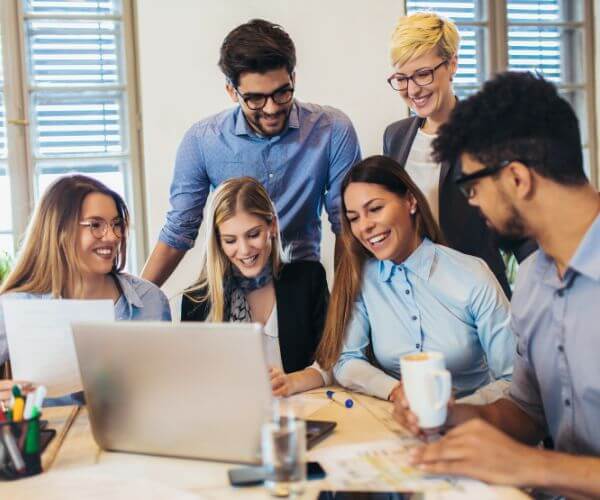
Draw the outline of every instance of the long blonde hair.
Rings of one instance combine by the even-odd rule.
[[[184,291],[185,296],[195,302],[209,302],[210,310],[207,320],[215,322],[220,322],[224,320],[225,289],[225,280],[232,274],[232,264],[222,249],[219,234],[219,226],[224,222],[242,211],[261,218],[268,224],[274,223],[275,227],[271,253],[271,262],[273,273],[276,278],[286,258],[282,248],[275,208],[264,187],[256,179],[249,177],[242,177],[226,180],[213,193],[207,209],[207,231],[201,271],[198,281],[192,286]]]
[[[460,37],[457,27],[452,21],[433,12],[421,11],[400,18],[391,37],[390,55],[392,66],[404,64],[413,58],[417,58],[435,48],[442,59],[449,60],[458,53]]]
[[[341,186],[341,213],[343,250],[337,266],[322,339],[316,353],[316,359],[323,368],[330,369],[338,359],[341,349],[346,328],[353,310],[354,303],[359,293],[362,283],[363,267],[366,261],[374,256],[353,236],[346,212],[344,193],[350,184],[356,182],[376,184],[402,198],[410,194],[416,199],[417,210],[413,217],[415,231],[421,238],[426,237],[436,243],[444,243],[443,235],[434,218],[425,197],[404,169],[393,159],[383,156],[372,156],[358,163],[346,175]]]
[[[113,272],[119,272],[125,267],[126,254],[127,231],[129,224],[129,213],[121,196],[96,179],[81,175],[73,175],[60,178],[48,187],[37,205],[27,229],[24,241],[13,268],[0,288],[0,294],[8,292],[26,292],[38,294],[51,294],[54,298],[65,297],[69,290],[77,296],[83,282],[81,261],[76,249],[82,203],[88,194],[100,193],[111,197],[115,202],[119,216],[123,221],[124,230],[119,245],[118,253],[113,266]]]

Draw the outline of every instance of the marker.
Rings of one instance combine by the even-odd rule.
[[[33,392],[29,392],[27,395],[25,402],[24,411],[24,419],[27,420],[31,419],[33,415],[34,406],[35,402],[35,395]]]
[[[14,403],[12,409],[12,418],[14,422],[19,422],[23,419],[24,411],[25,401],[18,386],[14,385],[12,391],[14,398]]]
[[[327,398],[347,408],[352,408],[354,404],[353,400],[350,398],[345,399],[332,390],[327,390],[326,392]]]
[[[28,425],[24,448],[24,460],[28,474],[36,474],[41,472],[40,441],[40,432],[39,419],[40,413],[36,408],[33,412],[31,419]]]
[[[42,406],[43,406],[43,402],[47,394],[47,390],[45,386],[40,386],[35,390],[35,398],[34,407],[37,408],[39,413],[41,414]]]

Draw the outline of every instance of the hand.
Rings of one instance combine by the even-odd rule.
[[[394,404],[393,416],[395,420],[413,435],[422,437],[431,434],[437,434],[442,428],[426,429],[420,429],[417,415],[410,410],[409,402],[404,392],[402,382],[399,382],[394,388],[390,394],[389,398]],[[448,402],[448,418],[454,403],[454,398],[450,398]]]
[[[485,421],[478,419],[472,419],[450,431],[438,441],[415,449],[411,452],[410,461],[424,471],[433,474],[467,476],[487,482],[515,486],[527,485],[531,480],[531,471],[536,469],[536,450],[515,441]]]
[[[293,380],[291,376],[284,373],[277,368],[270,368],[269,372],[271,381],[272,391],[274,396],[288,396],[296,392],[294,387]]]

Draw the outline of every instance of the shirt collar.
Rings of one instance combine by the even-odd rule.
[[[129,308],[132,306],[139,308],[143,308],[144,305],[142,300],[130,281],[127,279],[127,275],[120,273],[115,273],[114,275],[121,289],[124,298]]]
[[[600,281],[600,254],[597,249],[600,248],[600,215],[598,215],[588,230],[585,234],[569,264],[565,277],[570,269],[580,274],[585,275],[594,280]],[[537,273],[545,284],[557,287],[563,286],[563,281],[558,277],[555,260],[540,248],[535,263]]]
[[[404,267],[413,273],[425,280],[429,279],[430,274],[435,254],[435,244],[425,237],[422,242],[417,248],[407,259],[400,264],[396,264],[390,260],[383,260],[379,262],[379,277],[380,281],[385,282],[389,281],[392,277],[397,269]]]
[[[586,233],[583,238],[569,264],[569,267],[583,275],[587,276],[594,280],[600,281],[600,253],[598,250],[600,247],[600,214],[599,214]]]
[[[242,110],[241,105],[239,105],[235,113],[235,123],[234,134],[239,136],[244,135],[258,137],[262,137],[256,133],[248,123]],[[297,129],[300,127],[299,118],[299,110],[296,101],[294,101],[287,123],[280,135],[284,135],[289,128]]]

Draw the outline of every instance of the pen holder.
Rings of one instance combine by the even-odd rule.
[[[41,460],[41,454],[57,432],[53,429],[45,429],[47,422],[38,417],[18,422],[0,422],[0,479],[11,480],[42,473]]]

